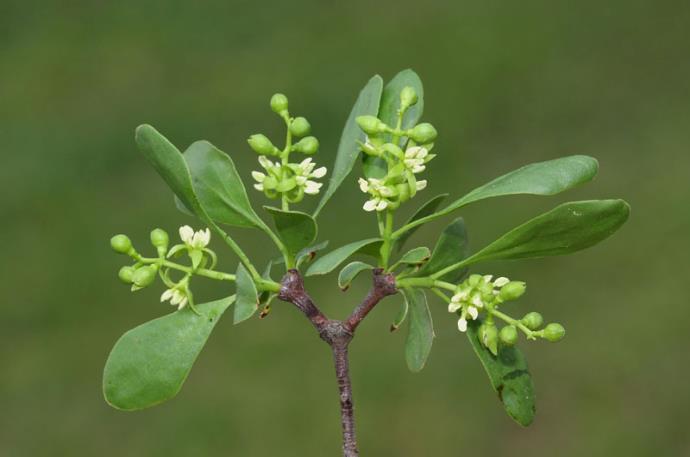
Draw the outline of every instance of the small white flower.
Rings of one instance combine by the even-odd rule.
[[[416,190],[418,191],[422,190],[427,187],[427,180],[420,180],[416,182]]]
[[[457,302],[451,301],[448,306],[448,312],[450,313],[454,313],[463,307],[462,306],[461,304]]]
[[[363,209],[366,211],[382,211],[386,209],[390,203],[388,199],[395,195],[395,191],[389,187],[385,185],[383,181],[379,179],[371,178],[367,180],[360,178],[358,181],[360,189],[363,192],[370,194],[372,198],[363,204]]]
[[[254,179],[259,183],[262,183],[266,177],[267,176],[263,173],[256,171],[252,171],[251,174]]]
[[[404,163],[406,167],[414,173],[419,173],[425,170],[425,159],[428,155],[428,151],[425,147],[415,146],[407,149],[404,154]]]
[[[203,249],[209,244],[210,240],[210,231],[207,227],[205,230],[200,230],[195,232],[190,226],[186,225],[179,228],[179,234],[182,241],[188,246],[192,248],[199,249]]]
[[[359,178],[358,182],[359,184],[359,186],[362,192],[367,193],[368,193],[369,189],[369,185],[368,181],[363,178]]]
[[[311,177],[319,179],[325,176],[327,172],[327,168],[324,166],[321,167],[315,170],[311,173]]]
[[[170,304],[174,306],[178,306],[178,311],[186,306],[188,302],[188,298],[186,294],[182,291],[176,288],[175,288],[165,290],[161,296],[160,300],[161,302],[170,301]]]

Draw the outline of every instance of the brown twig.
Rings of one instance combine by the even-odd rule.
[[[379,269],[373,271],[373,286],[363,301],[355,308],[350,316],[344,321],[328,319],[319,309],[305,290],[303,280],[299,272],[293,269],[288,271],[281,281],[281,288],[278,296],[281,300],[292,303],[308,318],[321,337],[331,348],[333,353],[336,375],[340,394],[341,420],[343,439],[343,457],[359,457],[359,452],[357,448],[354,420],[354,408],[351,383],[349,373],[348,346],[354,335],[355,329],[374,307],[384,298],[397,292],[394,276]]]

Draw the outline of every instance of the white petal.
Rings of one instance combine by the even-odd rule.
[[[299,164],[299,168],[303,170],[307,170],[311,164],[312,160],[311,158],[306,158]]]
[[[416,158],[422,148],[418,146],[408,148],[405,152],[405,158]]]
[[[180,226],[179,233],[181,240],[187,244],[191,244],[194,233],[194,231],[190,226],[186,225],[181,227]]]
[[[467,320],[464,318],[460,318],[458,321],[458,328],[460,332],[466,332],[467,328]]]
[[[187,305],[188,301],[187,297],[185,296],[179,304],[178,306],[178,310],[180,310],[184,308]]]
[[[473,296],[471,301],[473,305],[480,308],[484,305],[479,294],[477,294]]]
[[[296,176],[295,179],[298,185],[303,185],[307,183],[308,179],[306,176]]]
[[[471,319],[476,320],[479,314],[479,313],[476,307],[471,306],[469,307],[468,308],[468,314],[473,318]]]
[[[262,191],[264,190],[264,188],[263,184],[257,183],[256,185],[255,183],[253,187],[257,190]]]
[[[494,286],[499,287],[501,287],[511,281],[508,278],[504,277],[498,277],[494,282]]]
[[[461,304],[453,302],[450,302],[448,306],[448,312],[453,313],[460,309],[462,306]]]
[[[172,289],[168,289],[164,291],[160,298],[160,302],[164,302],[168,300],[172,297],[173,293],[173,291]]]
[[[178,305],[182,300],[186,298],[186,297],[177,290],[174,290],[170,301],[171,305]]]
[[[427,187],[427,180],[421,180],[416,182],[416,188],[418,191],[422,190]]]
[[[386,209],[388,205],[388,202],[385,200],[380,200],[376,207],[377,212],[378,211],[382,211]]]
[[[264,156],[259,156],[258,160],[260,164],[264,169],[268,170],[271,168],[273,168],[273,163],[268,159]]]
[[[360,189],[362,192],[367,193],[369,189],[369,185],[367,181],[365,179],[361,178],[359,178],[358,182]]]
[[[393,195],[394,195],[394,191],[390,188],[385,186],[382,186],[379,190],[380,195],[384,197],[389,197]]]
[[[207,228],[205,230],[198,232],[201,236],[200,237],[203,243],[203,247],[207,246],[209,244],[211,235],[210,230],[211,229]]]
[[[373,211],[377,208],[378,199],[372,199],[367,201],[364,203],[363,208],[366,211]]]
[[[424,171],[426,167],[423,165],[419,165],[412,167],[412,172],[415,173],[419,173]]]
[[[306,181],[305,193],[313,195],[318,193],[322,185],[321,183],[318,183],[314,181]]]
[[[493,277],[493,275],[484,275],[483,277],[484,281],[488,283],[489,281],[490,283]]]
[[[420,147],[420,149],[418,153],[417,154],[417,158],[422,159],[423,159],[427,156],[429,152],[426,148],[422,147]]]
[[[266,176],[265,174],[257,171],[252,171],[251,174],[254,179],[258,182],[260,183],[263,182]]]
[[[316,178],[321,178],[325,176],[327,172],[327,168],[325,167],[321,167],[315,170],[311,173],[311,177]]]

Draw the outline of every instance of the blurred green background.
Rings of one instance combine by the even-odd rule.
[[[282,125],[268,107],[269,95],[278,90],[290,96],[292,113],[309,117],[323,148],[316,161],[331,166],[340,131],[360,87],[376,72],[389,79],[402,68],[413,67],[427,84],[425,117],[440,130],[425,197],[449,190],[455,196],[523,164],[580,152],[598,157],[602,171],[593,183],[555,198],[520,197],[491,200],[463,210],[475,250],[526,219],[569,199],[623,197],[632,204],[632,218],[615,237],[588,251],[568,257],[486,265],[479,270],[526,280],[530,287],[514,313],[535,309],[569,329],[562,344],[524,343],[539,394],[537,419],[528,430],[515,425],[504,413],[469,346],[439,302],[433,302],[437,339],[428,365],[420,375],[408,373],[402,357],[404,333],[387,333],[400,298],[387,298],[360,329],[351,351],[360,447],[364,456],[690,456],[690,414],[687,292],[690,221],[688,172],[690,168],[690,8],[687,1],[465,1],[113,2],[91,1],[31,2],[1,0],[0,5],[0,197],[2,253],[0,316],[0,456],[334,456],[340,449],[338,402],[330,355],[303,317],[288,305],[278,303],[270,317],[234,327],[227,318],[219,324],[179,396],[165,405],[138,413],[122,413],[106,406],[100,388],[102,367],[113,343],[125,330],[171,310],[158,302],[161,284],[132,295],[115,277],[124,260],[110,252],[107,239],[116,232],[128,233],[143,250],[152,227],[160,226],[172,232],[191,220],[175,210],[169,190],[134,148],[133,129],[142,122],[152,123],[182,148],[196,139],[208,139],[233,156],[245,179],[258,164],[244,140],[259,131],[281,139]],[[376,223],[359,208],[364,200],[353,175],[321,216],[321,234],[335,245],[372,235]],[[330,275],[308,283],[328,314],[344,317],[369,286],[363,277],[345,294]],[[258,232],[233,231],[260,265],[273,255],[266,238]],[[431,247],[444,222],[420,230],[414,241]],[[201,283],[196,296],[211,299],[232,292],[215,284]],[[226,269],[233,269],[237,261],[214,239]],[[264,201],[252,190],[255,206]]]

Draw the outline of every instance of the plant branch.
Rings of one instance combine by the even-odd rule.
[[[320,310],[305,290],[303,279],[298,271],[294,269],[290,269],[283,278],[278,296],[281,300],[294,304],[309,320],[318,332],[321,339],[325,341],[331,348],[333,354],[336,376],[340,395],[341,421],[343,440],[343,457],[359,457],[359,452],[357,448],[354,418],[354,406],[351,382],[349,372],[348,347],[354,336],[354,331],[359,324],[382,299],[397,292],[394,276],[379,269],[374,270],[373,284],[371,289],[365,298],[353,311],[349,318],[344,321],[328,319]]]

